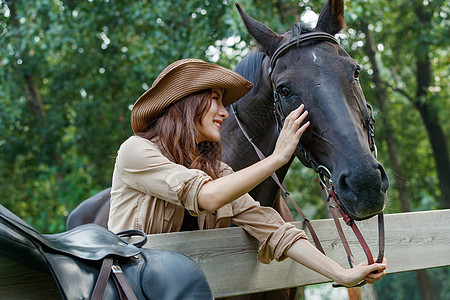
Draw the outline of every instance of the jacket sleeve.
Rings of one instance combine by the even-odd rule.
[[[258,252],[258,260],[263,263],[269,263],[274,259],[281,261],[288,257],[283,253],[288,249],[299,239],[307,239],[305,232],[297,228],[292,224],[284,221],[276,210],[270,207],[261,206],[259,202],[255,201],[249,194],[246,194],[232,202],[233,212],[232,222],[241,227],[262,243]],[[231,167],[224,168],[223,175],[232,172]]]
[[[196,169],[189,169],[179,164],[174,163],[164,156],[153,143],[143,138],[133,136],[121,145],[116,160],[116,166],[123,181],[132,188],[155,197],[181,206],[189,210],[192,215],[197,215],[206,211],[202,211],[198,206],[198,194],[202,185],[213,179],[204,172]]]

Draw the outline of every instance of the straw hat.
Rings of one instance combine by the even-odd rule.
[[[135,103],[131,112],[131,124],[134,132],[138,132],[143,131],[150,121],[157,116],[165,108],[171,104],[191,94],[204,90],[215,88],[221,88],[226,89],[223,98],[223,105],[226,106],[231,104],[246,94],[253,86],[250,82],[236,72],[215,64],[209,63],[199,59],[182,59],[171,64],[162,71],[153,83],[151,88],[141,95]]]

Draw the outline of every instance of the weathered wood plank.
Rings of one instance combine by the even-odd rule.
[[[53,299],[61,299],[56,283],[51,275],[39,272],[17,263],[17,262],[7,259],[6,257],[0,256],[0,299],[17,300],[30,300]]]
[[[259,263],[256,259],[258,243],[240,228],[226,228],[214,230],[154,235],[149,235],[149,240],[145,247],[155,249],[163,249],[175,251],[188,255],[201,267],[209,281],[215,297],[222,297],[324,282],[328,281],[326,278],[301,266],[289,259],[280,263],[276,262],[266,265]],[[386,257],[388,261],[388,273],[392,273],[450,265],[450,210],[432,211],[385,215],[386,237]],[[0,256],[0,298],[17,299],[33,299],[30,295],[43,295],[39,298],[50,298],[57,293],[56,286],[52,284],[50,276],[29,270]],[[327,254],[343,266],[347,265],[345,253],[334,226],[333,219],[311,221]],[[377,219],[372,219],[357,223],[375,256],[378,254],[378,234]],[[363,261],[364,254],[350,228],[343,223],[344,229],[356,261]],[[302,222],[295,222],[295,226],[302,227]]]
[[[257,262],[256,257],[258,243],[240,228],[226,228],[212,231],[190,232],[189,236],[184,233],[178,233],[149,236],[147,248],[172,250],[188,255],[202,268],[206,275],[216,297],[221,297],[296,286],[327,282],[326,278],[288,259],[280,263],[276,262],[266,265]],[[387,272],[391,273],[450,265],[450,210],[385,215],[386,237],[386,247],[385,256],[389,262]],[[333,219],[311,221],[327,254],[343,266],[347,266],[346,255],[334,226]],[[372,251],[374,256],[378,256],[378,227],[376,218],[357,223]],[[357,262],[364,260],[365,256],[351,229],[342,222],[342,226]],[[301,227],[302,222],[295,222],[296,226]]]

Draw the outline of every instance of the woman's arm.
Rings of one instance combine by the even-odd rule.
[[[304,106],[302,105],[297,109],[292,111],[286,119],[282,130],[278,139],[273,153],[265,159],[237,172],[217,179],[204,184],[199,193],[198,198],[198,204],[200,208],[210,211],[214,211],[238,198],[251,190],[267,178],[274,172],[289,161],[293,154],[298,144],[303,133],[309,125],[308,121],[302,126],[300,126],[309,112],[306,111],[302,113]]]
[[[379,280],[386,275],[385,271],[386,267],[386,262],[385,258],[382,264],[376,263],[369,265],[366,263],[362,263],[351,269],[346,269],[342,267],[330,258],[323,254],[308,241],[304,239],[300,239],[291,246],[285,253],[291,258],[301,264],[319,273],[332,280],[345,286],[350,287],[364,280],[371,284]]]

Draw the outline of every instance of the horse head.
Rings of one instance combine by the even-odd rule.
[[[358,79],[360,67],[334,40],[333,36],[344,28],[344,0],[329,0],[322,10],[315,28],[309,27],[302,23],[297,24],[285,34],[278,34],[265,25],[246,14],[238,4],[235,4],[248,31],[258,44],[260,50],[265,56],[262,61],[263,83],[257,86],[267,86],[272,93],[265,93],[279,102],[277,109],[283,117],[303,103],[309,112],[310,126],[301,139],[301,143],[318,164],[329,170],[334,188],[339,195],[341,201],[353,219],[360,220],[374,216],[384,209],[389,181],[383,166],[377,161],[369,147],[371,115]],[[323,35],[324,39],[300,39],[312,33]],[[296,155],[305,163],[305,157],[297,151]]]

